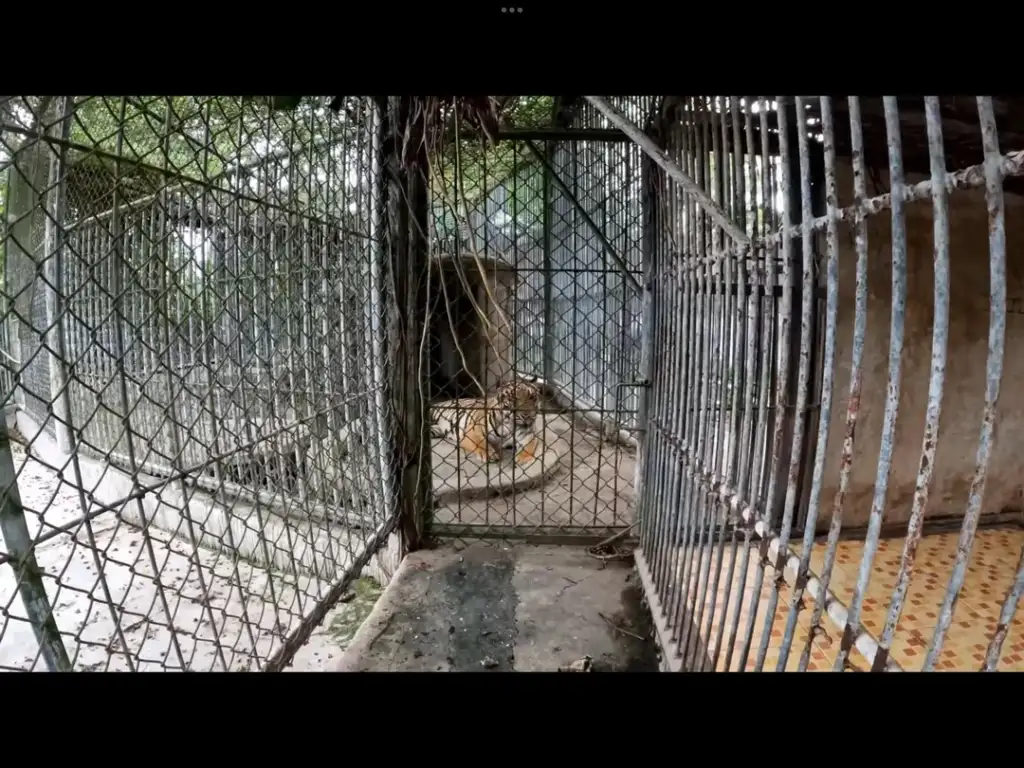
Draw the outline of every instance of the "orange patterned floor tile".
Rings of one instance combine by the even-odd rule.
[[[1024,531],[1016,529],[979,530],[957,607],[935,669],[965,671],[981,668],[1005,596],[1012,583],[1024,539]],[[915,568],[891,648],[891,658],[907,671],[921,669],[932,640],[956,555],[958,532],[926,536],[920,544]],[[701,639],[710,632],[708,654],[714,656],[720,624],[725,623],[716,669],[725,670],[731,630],[737,609],[741,619],[733,642],[729,670],[739,670],[756,586],[754,579],[759,556],[756,548],[751,549],[746,584],[740,585],[742,549],[738,554],[732,585],[725,584],[724,574],[729,565],[727,556],[715,598],[710,595],[702,618]],[[882,634],[903,551],[903,539],[881,540],[860,613],[862,624],[876,639]],[[853,600],[863,549],[861,541],[840,541],[829,589],[848,607]],[[838,651],[841,631],[825,616],[810,653],[807,671],[831,671]],[[782,581],[763,666],[764,671],[776,670],[790,609],[791,589]],[[757,614],[745,669],[754,669],[764,630],[769,599],[775,587],[774,569],[766,566],[756,608]],[[1000,654],[999,670],[1024,671],[1024,616],[1016,615]],[[786,665],[787,672],[797,670],[809,635],[814,602],[806,595],[799,611]],[[813,573],[823,573],[825,543],[817,541],[809,559]],[[868,672],[870,664],[855,647],[848,658],[847,668]],[[703,577],[694,577],[698,590],[703,590]],[[723,611],[726,591],[729,595],[729,607]]]

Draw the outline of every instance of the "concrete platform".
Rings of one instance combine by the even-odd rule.
[[[516,528],[528,533],[575,534],[588,533],[600,537],[634,522],[634,498],[635,454],[633,450],[604,441],[596,431],[574,423],[562,414],[548,414],[540,433],[547,447],[542,459],[524,466],[515,464],[510,452],[498,462],[483,464],[447,441],[435,441],[433,449],[434,493],[433,524],[464,532]]]
[[[640,604],[640,586],[631,564],[599,561],[587,555],[583,548],[492,545],[480,543],[461,550],[447,548],[414,553],[405,559],[388,587],[340,660],[336,671],[557,671],[589,655],[594,671],[656,671],[656,666],[648,616]]]

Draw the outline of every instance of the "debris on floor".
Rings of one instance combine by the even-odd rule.
[[[577,660],[566,666],[562,666],[558,668],[559,672],[592,672],[592,659],[589,655]]]

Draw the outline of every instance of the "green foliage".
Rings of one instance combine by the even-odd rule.
[[[241,99],[230,97],[213,98],[184,96],[168,97],[141,96],[137,97],[91,97],[77,103],[71,127],[71,141],[81,148],[73,162],[100,164],[112,168],[118,158],[198,180],[216,176],[230,163],[248,155],[254,156],[253,147],[239,146],[238,137],[255,134],[269,118],[259,110],[248,107]],[[122,162],[122,176],[126,167]]]
[[[500,186],[504,187],[507,214],[515,216],[522,227],[541,221],[543,214],[542,168],[534,156],[520,141],[501,141],[491,147],[479,139],[462,139],[447,142],[434,155],[431,170],[431,192],[438,218],[437,225],[440,232],[453,231],[456,219],[452,207],[482,210],[487,196]],[[504,127],[519,129],[539,129],[550,126],[554,100],[549,96],[520,96],[512,102],[505,111]]]
[[[430,189],[438,230],[442,233],[454,231],[460,217],[454,210],[481,208],[487,195],[500,186],[504,186],[508,213],[528,224],[539,221],[543,215],[543,192],[539,177],[542,172],[534,156],[519,143],[506,141],[489,146],[481,137],[464,138],[462,126],[440,115],[445,131],[443,136],[427,138],[432,143],[430,162]],[[518,96],[506,102],[501,115],[502,128],[536,129],[550,126],[555,102],[552,96]],[[306,97],[296,96],[266,96],[270,112],[281,111],[286,112],[298,109]]]
[[[448,137],[435,161],[441,173],[435,171],[432,186],[435,193],[440,197],[442,191],[435,184],[442,184],[451,187],[456,175],[460,178],[459,186],[463,188],[467,200],[473,200],[481,196],[485,191],[501,183],[525,162],[532,163],[532,155],[526,155],[521,147],[512,142],[500,142],[490,147],[478,138],[471,141],[462,139],[457,135]],[[553,98],[549,96],[520,96],[507,105],[503,121],[504,127],[520,129],[542,128],[550,125],[553,107]]]

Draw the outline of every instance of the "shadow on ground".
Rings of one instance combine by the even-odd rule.
[[[641,604],[639,585],[630,564],[597,560],[578,547],[488,545],[481,543],[462,550],[447,548],[416,552],[406,558],[387,590],[342,657],[338,670],[350,671],[556,671],[589,656],[594,672],[657,670],[649,619]]]

